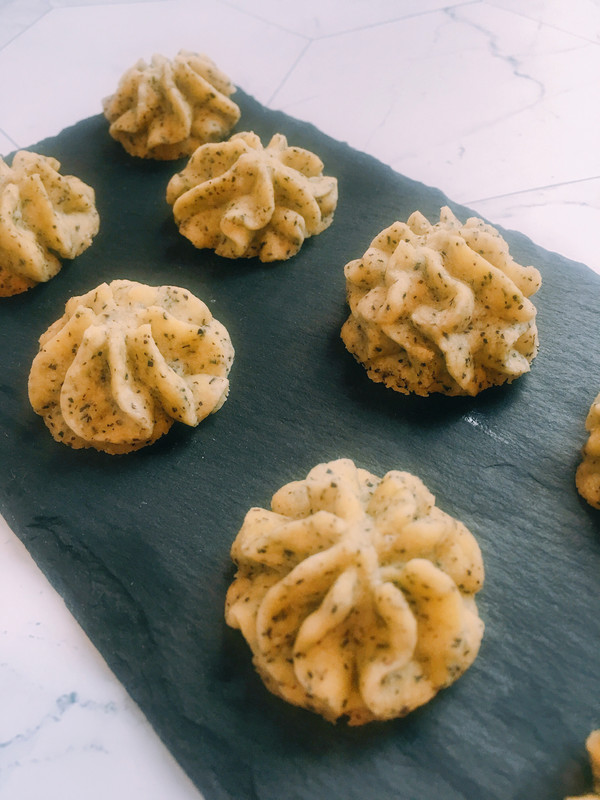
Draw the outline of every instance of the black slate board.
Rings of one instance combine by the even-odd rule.
[[[520,234],[505,233],[516,259],[539,267],[544,285],[535,298],[542,347],[529,376],[475,398],[406,398],[371,382],[342,345],[338,332],[346,315],[343,264],[362,253],[380,229],[418,208],[433,221],[447,200],[440,192],[403,177],[310,126],[263,107],[240,91],[241,129],[254,130],[265,141],[274,132],[286,133],[290,143],[315,150],[339,182],[340,200],[332,228],[307,241],[297,257],[280,265],[228,261],[196,248],[178,234],[163,194],[169,177],[186,162],[156,163],[132,159],[109,137],[103,117],[92,117],[31,149],[59,158],[63,172],[77,175],[95,187],[102,228],[92,247],[47,284],[0,303],[0,509],[172,752],[208,800],[265,800],[461,798],[554,800],[584,789],[589,776],[584,749],[586,733],[600,722],[600,540],[597,514],[576,495],[574,480],[588,407],[600,385],[597,309],[600,304],[600,278],[585,267],[539,249]],[[355,729],[332,725],[269,695],[252,669],[247,645],[223,623],[224,596],[233,574],[228,550],[250,505],[268,505],[272,493],[284,482],[303,477],[314,464],[343,456],[382,476],[389,469],[406,469],[422,477],[444,510],[464,521],[480,542],[488,576],[478,604],[487,627],[479,658],[465,676],[421,710],[402,720]],[[229,330],[236,349],[229,401],[195,430],[176,426],[154,446],[121,458],[56,445],[27,402],[27,378],[39,335],[62,313],[66,300],[114,277],[184,286],[202,298]],[[449,204],[464,219],[466,209]]]

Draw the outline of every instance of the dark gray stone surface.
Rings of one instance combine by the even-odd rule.
[[[255,130],[263,139],[282,131],[292,144],[314,149],[339,181],[340,201],[331,229],[306,241],[298,256],[285,263],[265,265],[254,260],[228,261],[194,247],[178,233],[163,195],[170,176],[186,162],[156,163],[132,159],[109,137],[103,117],[90,118],[31,149],[59,158],[63,172],[77,175],[95,187],[102,228],[92,246],[49,283],[0,302],[0,509],[172,752],[209,800],[370,800],[415,799],[555,800],[584,789],[589,777],[584,750],[585,736],[600,723],[600,517],[577,496],[574,480],[587,410],[600,385],[598,320],[600,278],[585,267],[542,250],[518,233],[505,233],[515,259],[538,266],[544,283],[536,297],[541,348],[528,376],[475,398],[406,398],[373,383],[345,350],[338,333],[346,314],[343,265],[362,254],[379,230],[419,209],[433,220],[447,199],[436,190],[409,180],[308,125],[264,108],[239,91],[242,118],[237,130]],[[406,719],[354,729],[331,725],[268,694],[251,666],[249,651],[238,632],[227,629],[223,616],[225,592],[234,574],[228,550],[250,505],[268,505],[272,493],[286,481],[304,477],[313,465],[344,456],[377,474],[403,468],[420,476],[444,510],[463,521],[477,537],[484,555],[487,579],[477,602],[487,627],[480,654],[472,668],[452,687]],[[27,377],[40,334],[62,314],[66,300],[114,277],[185,286],[208,303],[215,316],[227,326],[236,350],[229,401],[195,430],[176,425],[155,445],[123,457],[70,449],[54,442],[27,402]],[[450,203],[461,218],[468,212]]]

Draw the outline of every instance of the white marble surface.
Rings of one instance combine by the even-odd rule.
[[[96,2],[85,0],[0,0],[0,154],[31,144],[99,111],[101,98],[112,92],[121,73],[140,57],[149,58],[155,51],[170,56],[181,48],[203,51],[213,57],[235,82],[266,105],[310,121],[328,133],[374,155],[402,173],[436,187],[500,225],[526,233],[539,245],[600,271],[600,87],[600,4],[592,0],[306,0],[301,4],[284,0],[157,0],[153,2]],[[172,759],[4,521],[0,517],[0,796],[4,800],[126,798],[189,800],[200,796]]]

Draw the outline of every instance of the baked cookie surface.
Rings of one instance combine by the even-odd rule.
[[[124,73],[114,94],[102,100],[104,113],[110,124],[109,133],[131,156],[161,160],[170,160],[189,155],[201,144],[225,138],[241,116],[239,108],[230,98],[236,89],[227,76],[205,55],[182,50],[171,60],[156,53],[149,64],[142,59]]]
[[[406,223],[396,222],[378,235],[362,257],[348,263],[345,268],[347,297],[351,312],[340,333],[346,347],[366,369],[370,378],[402,393],[426,396],[435,392],[451,395],[475,395],[488,387],[510,382],[527,372],[538,349],[536,310],[529,298],[541,285],[540,273],[534,267],[518,265],[510,256],[506,242],[494,228],[477,218],[472,218],[462,225],[448,208],[442,208],[439,222],[433,225],[419,212],[413,213]]]
[[[115,280],[67,302],[64,315],[40,337],[40,350],[33,362],[29,377],[29,398],[34,411],[40,415],[56,440],[77,448],[90,447],[114,454],[128,452],[153,443],[177,420],[193,427],[224,404],[229,390],[228,376],[234,354],[228,331],[212,315],[204,303],[185,289],[172,286],[153,287],[127,280]]]
[[[219,255],[229,258],[257,257],[264,262],[288,259],[298,252],[306,238],[321,233],[331,224],[337,203],[337,179],[323,175],[323,164],[317,155],[304,149],[288,145],[286,137],[275,133],[265,148],[254,132],[240,132],[221,144],[208,144],[197,149],[184,169],[170,180],[167,189],[167,202],[172,205],[175,221],[181,233],[197,247],[213,249]]]
[[[6,297],[26,291],[39,283],[48,281],[60,271],[62,264],[61,259],[73,259],[90,246],[99,229],[99,216],[96,208],[94,189],[75,176],[60,174],[60,162],[53,158],[22,150],[14,154],[11,167],[0,157],[0,297]]]
[[[441,689],[451,684],[474,662],[484,629],[473,598],[483,584],[484,570],[478,543],[466,527],[435,506],[434,498],[419,479],[405,472],[389,471],[381,480],[346,458],[313,467],[306,479],[285,485],[272,498],[271,510],[251,508],[230,552],[238,570],[226,598],[226,622],[241,631],[252,651],[254,664],[268,689],[288,702],[312,710],[332,721],[345,716],[352,726],[402,716],[428,701]]]
[[[579,493],[589,504],[600,510],[600,394],[598,394],[592,403],[586,418],[586,428],[589,434],[588,439],[583,448],[583,458],[576,471],[576,486]]]

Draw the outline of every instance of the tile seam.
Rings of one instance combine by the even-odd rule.
[[[266,105],[269,107],[285,84],[305,55],[312,43],[312,40],[308,40],[292,64],[268,99]]]
[[[539,26],[549,28],[565,35],[571,36],[589,44],[600,45],[599,38],[594,39],[577,32],[571,31],[559,26],[540,19],[512,9],[508,9],[501,5],[496,4],[493,0],[481,0],[484,5],[504,12],[526,20]]]
[[[398,17],[394,17],[374,23],[363,25],[337,32],[314,37],[314,41],[320,41],[357,33],[361,31],[371,30],[389,25],[396,25],[406,21],[430,15],[443,13],[449,10],[461,8],[469,6],[481,5],[484,0],[465,0],[461,2],[450,3],[436,8],[420,11]]]
[[[20,146],[15,140],[5,129],[1,128],[0,129],[0,134],[4,136],[14,147],[14,148],[19,150]]]
[[[308,42],[312,41],[311,37],[291,30],[284,26],[260,15],[252,13],[235,5],[235,3],[224,0],[216,0],[222,5],[230,9],[253,19],[264,24],[269,25],[290,35],[295,36]]]
[[[580,184],[597,180],[600,180],[600,175],[594,175],[584,178],[580,178],[569,181],[561,181],[556,183],[539,186],[535,186],[530,188],[517,190],[496,195],[476,198],[464,201],[464,204],[467,205],[518,196],[533,192],[542,191]]]
[[[0,47],[0,52],[17,39],[32,28],[42,19],[46,16],[54,9],[49,8],[44,11],[33,21],[25,25],[21,30],[2,45]]]

